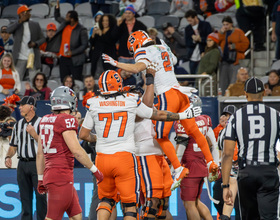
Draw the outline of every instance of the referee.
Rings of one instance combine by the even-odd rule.
[[[11,158],[17,153],[19,160],[17,171],[17,179],[19,187],[22,206],[22,220],[32,220],[33,213],[32,208],[33,189],[35,190],[36,196],[36,200],[37,220],[44,220],[46,215],[47,209],[47,204],[46,195],[40,195],[37,191],[37,186],[38,182],[37,178],[36,161],[37,146],[39,127],[39,122],[42,119],[35,114],[36,102],[34,98],[30,96],[24,96],[20,102],[18,102],[21,115],[23,118],[18,121],[14,126],[10,142],[10,146],[5,159],[5,164],[7,168],[11,168],[12,164]]]
[[[266,106],[262,103],[264,92],[264,87],[262,82],[256,78],[251,78],[246,81],[244,89],[248,104],[244,107],[238,110],[232,115],[226,128],[222,163],[223,191],[223,197],[226,204],[232,205],[232,194],[229,188],[229,180],[235,144],[235,141],[238,141],[238,158],[239,170],[237,180],[240,199],[242,219],[247,220],[263,219],[272,220],[278,220],[279,216],[279,178],[277,170],[278,161],[276,151],[276,144],[277,140],[280,136],[279,130],[280,116],[279,112],[272,108]]]

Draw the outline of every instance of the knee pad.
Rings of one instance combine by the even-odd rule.
[[[100,203],[99,203],[97,208],[96,211],[101,210],[99,209],[104,209],[110,212],[111,213],[115,206],[115,202],[114,199],[104,198],[106,197],[102,198]],[[107,203],[110,207],[100,204],[102,203]]]
[[[231,218],[225,215],[222,215],[218,218],[221,220],[230,220]]]
[[[138,218],[138,216],[137,209],[138,211],[137,204],[135,203],[122,203],[122,205],[123,217],[128,216],[135,217],[133,218]],[[127,210],[125,209],[130,207],[136,207],[136,212],[126,211]]]
[[[166,217],[166,212],[162,212],[167,210],[169,206],[168,199],[166,201],[166,198],[163,199],[161,199],[159,204],[158,207],[158,213],[156,215],[158,220],[159,219],[165,219]]]
[[[157,211],[157,209],[153,208],[153,204],[154,205],[158,208],[158,206],[154,203],[158,203],[156,202],[160,200],[156,198],[148,198],[145,203],[142,209],[142,214],[141,218],[145,220],[154,219],[155,219]],[[152,215],[155,217],[148,217],[148,215]]]

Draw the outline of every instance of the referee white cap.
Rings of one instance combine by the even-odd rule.
[[[249,78],[245,83],[245,84],[244,88],[245,92],[254,94],[259,93],[263,91],[264,91],[264,86],[262,81],[257,78],[253,77]]]

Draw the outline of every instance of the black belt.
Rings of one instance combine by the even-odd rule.
[[[246,164],[248,165],[255,166],[267,165],[268,166],[277,166],[277,162],[262,162],[254,161],[246,160]]]
[[[19,157],[17,158],[21,161],[27,162],[32,161],[36,161],[36,158],[25,158]]]

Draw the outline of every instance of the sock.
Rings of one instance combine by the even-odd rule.
[[[176,169],[181,166],[180,162],[177,157],[175,149],[173,145],[168,138],[168,137],[164,138],[158,139],[157,140],[165,154],[167,156],[171,163],[174,168],[175,169]]]

